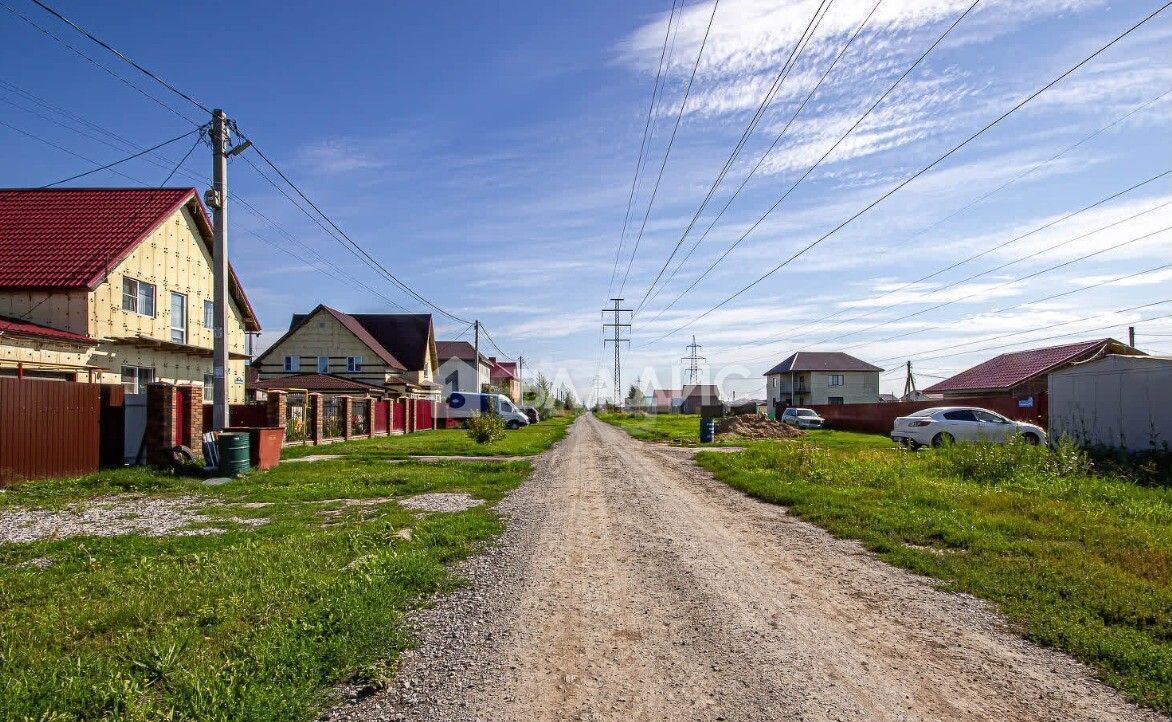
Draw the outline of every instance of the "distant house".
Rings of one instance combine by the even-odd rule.
[[[129,394],[144,393],[152,380],[180,384],[204,384],[205,397],[210,401],[214,336],[212,226],[195,188],[0,189],[0,375],[123,385]],[[245,364],[249,356],[248,334],[260,332],[260,325],[237,278],[230,268],[227,331],[229,358],[226,374],[230,403],[245,401]]]
[[[888,393],[879,393],[879,402],[884,403],[891,403],[899,401],[898,397],[896,395]]]
[[[842,352],[796,352],[765,373],[767,380],[767,393],[770,406],[779,411],[787,407],[829,404],[877,403],[879,399],[879,377],[882,369]]]
[[[491,370],[489,378],[491,385],[507,396],[516,404],[521,404],[522,385],[518,373],[518,364],[514,361],[501,361],[490,355],[489,359]]]
[[[425,314],[348,314],[320,304],[309,313],[293,315],[287,332],[253,361],[259,379],[251,386],[258,391],[278,389],[302,389],[330,394],[364,393],[394,397],[438,399],[440,386],[434,380],[438,369],[436,345],[431,315]]]
[[[654,390],[651,399],[651,409],[656,413],[678,413],[682,398],[681,391],[677,390],[665,389],[667,390]]]
[[[438,379],[442,386],[442,398],[446,398],[453,392],[477,393],[482,391],[483,386],[491,383],[492,363],[483,353],[478,356],[473,345],[465,341],[438,341],[437,348],[439,363]],[[480,387],[477,383],[479,367]]]
[[[1160,357],[1108,354],[1050,372],[1048,376],[1048,395],[1050,431],[1054,438],[1069,437],[1084,445],[1120,448],[1132,451],[1165,451],[1172,447],[1172,357]]]
[[[925,394],[941,394],[943,399],[988,396],[1009,396],[1020,399],[1023,404],[1033,404],[1036,396],[1047,391],[1049,374],[1071,365],[1109,354],[1145,355],[1136,349],[1111,338],[1104,338],[1090,341],[1002,354],[924,389]]]
[[[722,406],[722,402],[719,387],[712,384],[696,384],[694,385],[684,385],[681,391],[680,413],[689,414],[699,414],[704,407]]]

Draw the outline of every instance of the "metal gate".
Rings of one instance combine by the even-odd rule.
[[[144,443],[147,417],[147,393],[125,394],[123,407],[124,411],[124,436],[123,463],[131,465],[145,463]]]

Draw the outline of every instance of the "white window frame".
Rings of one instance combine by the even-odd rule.
[[[300,371],[300,357],[296,356],[288,355],[284,357],[284,371],[289,372],[296,372]]]
[[[156,285],[133,278],[129,276],[123,276],[122,310],[154,318],[156,306],[155,301]],[[149,312],[142,309],[149,304]],[[149,290],[149,294],[143,292]]]
[[[145,385],[154,381],[154,368],[125,364],[121,366],[122,386],[130,393],[134,394],[145,393]],[[133,386],[127,389],[127,377],[128,373],[133,376]]]
[[[215,323],[214,301],[205,299],[203,302],[203,312],[204,326],[209,329],[214,329]]]
[[[214,375],[206,372],[203,376],[203,390],[202,397],[204,403],[214,403]]]
[[[170,322],[171,342],[185,344],[187,343],[188,336],[187,319],[188,321],[187,299],[187,295],[177,292],[172,291],[169,296],[170,300]],[[177,299],[182,299],[180,325],[177,325],[177,321],[175,311],[175,303]],[[176,338],[178,333],[179,339]]]
[[[828,387],[841,387],[845,385],[845,376],[842,374],[830,374],[828,377]]]
[[[329,356],[317,356],[317,373],[322,374],[329,374]]]
[[[347,359],[347,371],[353,373],[361,372],[362,368],[362,356],[349,356]]]

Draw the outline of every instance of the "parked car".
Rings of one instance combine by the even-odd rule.
[[[824,424],[824,419],[811,409],[805,408],[789,407],[784,410],[780,420],[784,423],[802,429],[822,429]]]
[[[446,401],[443,412],[446,418],[459,419],[468,419],[484,413],[494,413],[500,416],[506,428],[515,430],[530,423],[529,417],[514,406],[509,398],[501,394],[487,393],[475,393],[453,392]]]
[[[528,405],[519,407],[520,411],[526,415],[530,423],[537,423],[540,419],[540,415],[538,410],[535,406]]]
[[[893,441],[915,448],[928,445],[937,447],[947,443],[958,442],[974,443],[978,442],[1005,443],[1015,437],[1033,445],[1046,442],[1046,435],[1043,429],[1033,424],[1011,420],[993,411],[976,407],[936,407],[917,411],[907,416],[895,418],[891,435]]]

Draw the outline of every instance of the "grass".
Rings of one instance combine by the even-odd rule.
[[[252,528],[223,521],[228,532],[215,536],[150,538],[138,535],[76,538],[0,545],[0,719],[17,720],[311,720],[327,702],[327,689],[348,678],[376,685],[390,676],[396,654],[412,642],[402,623],[403,613],[435,593],[457,584],[446,565],[471,554],[501,531],[501,522],[488,505],[455,514],[412,515],[392,500],[366,507],[346,506],[334,499],[401,497],[432,491],[465,491],[492,504],[527,477],[528,462],[409,462],[394,464],[357,454],[344,460],[282,466],[221,487],[204,487],[199,481],[140,469],[115,470],[80,479],[25,483],[0,496],[0,507],[57,505],[108,493],[134,492],[155,496],[193,495],[207,501],[206,515],[268,518],[268,524]],[[565,425],[551,424],[523,448],[535,451]],[[54,566],[41,570],[19,565],[38,557],[51,559]],[[246,501],[266,506],[232,506]],[[409,527],[410,539],[398,534]]]
[[[404,458],[414,455],[467,455],[472,456],[495,455],[531,455],[540,453],[565,436],[567,427],[573,420],[572,415],[549,418],[514,431],[507,431],[503,439],[480,445],[469,437],[465,429],[446,429],[333,443],[320,446],[290,446],[283,449],[282,458],[286,459],[318,454],[344,454],[351,458],[381,459]]]
[[[694,446],[699,444],[699,430],[700,416],[693,414],[657,414],[597,413],[597,418],[622,429],[634,438],[649,441],[664,442]],[[887,448],[892,446],[891,440],[884,435],[820,430],[807,432],[809,438],[820,445],[841,448]],[[714,445],[749,445],[755,442],[719,441]]]
[[[946,588],[970,593],[996,603],[1024,636],[1038,643],[1066,651],[1093,667],[1102,679],[1138,702],[1166,713],[1172,712],[1172,488],[1138,485],[1128,478],[1091,469],[1084,455],[1067,446],[1053,452],[1043,447],[973,445],[911,453],[836,432],[824,432],[800,441],[759,442],[735,454],[699,454],[698,461],[719,479],[765,501],[784,505],[797,515],[843,537],[858,539],[884,560],[945,581]]]

